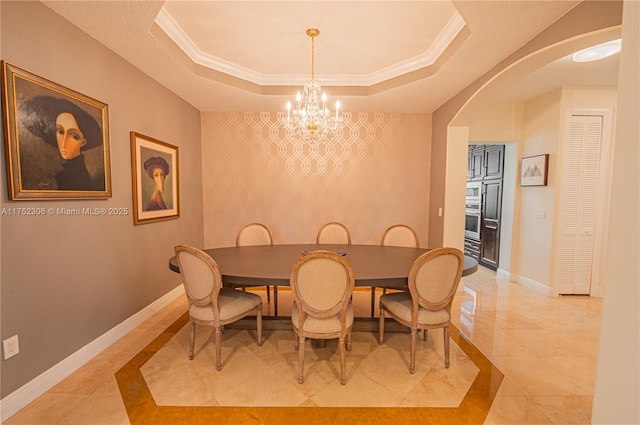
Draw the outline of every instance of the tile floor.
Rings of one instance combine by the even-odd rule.
[[[179,298],[4,423],[8,425],[66,424],[99,425],[135,424],[336,423],[447,423],[528,424],[590,424],[599,332],[601,299],[582,296],[548,298],[514,283],[496,278],[495,272],[482,268],[464,279],[454,301],[450,369],[444,369],[442,332],[430,331],[427,341],[419,341],[416,375],[408,374],[409,334],[387,331],[383,346],[377,343],[377,332],[363,331],[353,333],[353,349],[347,353],[347,386],[339,385],[339,358],[335,341],[322,347],[307,343],[304,384],[296,382],[297,357],[290,330],[264,330],[264,345],[257,347],[254,330],[227,329],[223,337],[223,371],[215,372],[212,338],[207,328],[198,327],[195,359],[189,362],[187,352],[188,332],[185,297]],[[361,290],[353,294],[356,316],[368,317],[370,291]],[[280,315],[289,315],[291,301],[290,292],[282,289],[279,293]]]

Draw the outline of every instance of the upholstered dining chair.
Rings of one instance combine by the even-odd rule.
[[[250,223],[241,228],[237,235],[236,242],[236,246],[246,246],[273,245],[273,240],[270,230],[264,225],[260,223]],[[278,299],[277,286],[273,286],[274,311],[274,315],[278,316]],[[269,286],[265,286],[266,290],[267,302],[271,303],[270,290]],[[246,284],[242,287],[259,286],[263,285],[254,285]]]
[[[317,234],[316,241],[317,244],[351,244],[351,237],[350,233],[348,229],[344,224],[337,222],[330,222],[323,225],[319,230]]]
[[[238,291],[231,288],[223,287],[220,269],[216,262],[205,252],[194,247],[186,245],[177,245],[174,249],[180,270],[181,279],[188,299],[190,324],[189,349],[189,357],[191,361],[194,357],[194,349],[196,325],[214,326],[216,359],[216,370],[221,371],[221,332],[224,325],[237,321],[249,315],[255,315],[257,322],[257,345],[262,346],[262,310],[263,306],[261,297],[253,293]]]
[[[351,299],[355,283],[353,270],[349,261],[344,257],[334,252],[319,250],[302,255],[293,265],[291,269],[290,282],[294,301],[291,318],[294,331],[294,344],[299,353],[298,374],[297,378],[299,383],[303,382],[304,374],[305,338],[318,339],[339,339],[340,361],[340,384],[346,384],[346,355],[345,350],[351,350],[351,332],[353,324],[353,310]]]
[[[410,247],[419,248],[419,240],[417,234],[414,229],[409,226],[402,224],[397,224],[387,228],[385,231],[381,240],[381,246],[389,246]],[[376,286],[371,286],[371,317],[374,318],[375,306],[375,296]],[[406,290],[406,288],[393,288],[391,289]],[[383,288],[383,294],[386,294],[386,288]]]
[[[379,301],[380,308],[379,325],[379,343],[383,344],[385,318],[386,314],[411,329],[411,342],[409,371],[412,375],[415,371],[415,364],[417,337],[417,329],[421,329],[426,333],[428,329],[443,328],[444,338],[445,368],[450,366],[449,354],[450,348],[449,333],[449,327],[451,319],[451,305],[461,277],[464,260],[463,253],[457,248],[444,247],[431,250],[423,254],[415,260],[410,270],[408,281],[409,292],[398,292],[382,295]]]

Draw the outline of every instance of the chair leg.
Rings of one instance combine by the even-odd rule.
[[[380,304],[379,324],[379,344],[383,344],[384,332],[385,319],[384,310]]]
[[[374,318],[375,302],[375,287],[372,286],[371,289],[371,318]]]
[[[352,337],[351,330],[349,330],[346,336],[346,347],[347,351],[351,351],[352,347]]]
[[[194,352],[195,334],[195,324],[194,322],[190,322],[189,353],[189,360],[193,360],[194,356]]]
[[[410,359],[410,374],[414,374],[415,372],[415,361],[416,353],[417,333],[417,329],[413,328],[411,330],[411,338]]]
[[[340,380],[342,385],[346,385],[346,371],[345,373],[346,365],[346,359],[345,346],[346,344],[345,339],[342,335],[339,340],[340,351],[341,361],[341,365]]]
[[[274,315],[277,316],[278,314],[278,291],[277,286],[274,285],[273,289],[274,301]]]
[[[271,299],[270,294],[270,287],[268,286],[266,286],[266,291],[267,301],[269,304]]]
[[[424,329],[422,330],[423,334],[423,340],[426,341],[427,339],[427,333],[428,335],[427,329]]]
[[[219,371],[221,370],[221,331],[220,327],[215,327],[215,341],[216,349],[215,347],[216,353],[216,370]]]
[[[294,348],[296,351],[299,350],[299,345],[298,334],[295,328],[294,327],[293,333],[294,331]]]
[[[299,343],[299,348],[298,350],[299,354],[298,375],[297,379],[299,384],[303,384],[304,359],[305,351],[305,337],[300,334],[298,339]]]
[[[449,368],[450,362],[449,353],[450,355],[449,329],[446,325],[443,329],[444,341],[445,363],[445,368]]]
[[[262,311],[263,307],[261,303],[258,308],[258,311],[256,316],[257,324],[257,342],[258,346],[262,346]]]

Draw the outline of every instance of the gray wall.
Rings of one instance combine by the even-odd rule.
[[[202,246],[203,236],[201,164],[200,155],[200,114],[197,110],[39,2],[13,2],[1,1],[1,58],[16,66],[108,104],[110,116],[111,162],[113,198],[106,200],[58,201],[7,201],[5,163],[1,161],[2,207],[129,208],[130,214],[122,217],[62,216],[28,217],[1,215],[1,339],[19,334],[20,354],[8,360],[2,360],[1,396],[4,397],[136,313],[180,284],[179,277],[168,270],[167,263],[175,244],[183,242]],[[132,207],[130,130],[179,146],[181,217],[176,220],[133,226]]]

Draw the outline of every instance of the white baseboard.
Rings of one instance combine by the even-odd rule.
[[[553,296],[558,295],[553,293],[550,287],[531,279],[518,275],[514,275],[514,281],[538,293],[548,296]]]
[[[0,421],[3,422],[67,377],[97,355],[134,329],[157,312],[184,293],[184,287],[180,285],[126,320],[91,342],[10,394],[0,400]]]
[[[511,273],[505,270],[498,268],[496,272],[497,279],[498,278],[504,280],[511,281],[512,275],[511,277]]]

